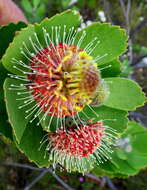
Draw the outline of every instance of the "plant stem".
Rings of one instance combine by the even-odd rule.
[[[5,163],[0,163],[0,165],[11,166],[15,167],[19,167],[28,169],[33,170],[43,171],[44,169],[45,168],[40,168],[31,166],[26,164],[15,163],[9,162],[3,162]]]
[[[48,174],[48,170],[46,168],[44,171],[40,172],[40,173],[30,184],[26,185],[27,186],[23,189],[26,190],[30,190],[30,188],[34,186],[47,172]]]
[[[68,190],[75,190],[72,188],[67,184],[58,176],[55,174],[56,173],[51,170],[48,172],[51,173],[51,174],[63,187]]]
[[[117,189],[114,185],[110,178],[106,177],[104,178],[106,178],[106,182],[108,186],[109,186],[111,190],[117,190]]]
[[[3,162],[5,163],[0,163],[0,165],[7,166],[19,167],[28,169],[33,170],[41,171],[41,173],[29,184],[24,188],[24,190],[28,190],[38,182],[45,174],[49,172],[65,189],[70,190],[75,190],[72,188],[67,184],[58,176],[55,173],[51,168],[40,168],[32,166],[25,164],[16,163],[8,162]]]

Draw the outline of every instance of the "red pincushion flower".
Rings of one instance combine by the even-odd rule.
[[[111,146],[115,141],[116,139],[116,135],[115,131],[107,126],[104,126],[103,121],[98,121],[93,123],[89,120],[87,124],[81,120],[81,122],[76,124],[75,123],[67,124],[66,124],[65,128],[62,127],[58,128],[56,132],[50,132],[44,136],[48,138],[42,138],[40,149],[46,141],[47,143],[45,157],[48,155],[48,158],[53,164],[54,167],[57,163],[63,166],[66,170],[70,172],[73,171],[78,171],[84,173],[92,169],[96,163],[98,164],[111,158],[109,154],[110,153],[112,153]]]
[[[52,29],[51,35],[47,32],[45,28],[42,28],[45,42],[46,45],[42,44],[37,35],[35,32],[33,37],[29,37],[29,45],[24,42],[21,48],[21,53],[24,57],[24,61],[13,58],[13,69],[15,69],[17,73],[21,73],[24,75],[16,75],[10,74],[9,76],[13,78],[18,79],[24,82],[18,86],[12,84],[10,90],[19,90],[18,95],[23,97],[16,100],[24,100],[24,104],[20,105],[19,108],[20,109],[27,106],[31,107],[24,112],[28,113],[25,118],[33,118],[29,121],[31,122],[39,116],[39,121],[37,124],[38,126],[42,120],[46,121],[50,114],[51,119],[45,128],[45,130],[49,131],[52,118],[55,116],[60,119],[69,116],[75,116],[82,111],[85,106],[90,104],[99,105],[103,103],[107,98],[109,94],[109,91],[106,84],[101,78],[100,71],[97,67],[96,61],[108,55],[107,54],[101,55],[103,56],[92,57],[91,53],[100,42],[95,38],[90,42],[82,49],[80,46],[86,34],[84,30],[78,42],[74,46],[74,42],[76,38],[77,31],[74,31],[74,28],[71,28],[67,39],[65,39],[65,31],[66,27],[64,27],[64,31],[63,36],[60,31],[60,27],[54,26]],[[28,64],[25,63],[25,60],[28,60]],[[29,46],[33,46],[31,51]],[[27,92],[23,92],[24,89]],[[60,33],[62,37],[60,37]],[[71,39],[69,38],[71,35]],[[56,38],[54,41],[54,37]]]
[[[97,148],[101,146],[101,141],[105,133],[105,127],[104,127],[102,122],[100,121],[98,122],[93,123],[86,125],[80,125],[79,128],[75,129],[71,128],[67,131],[63,130],[64,129],[59,129],[55,132],[49,134],[49,140],[52,146],[55,150],[61,152],[59,153],[75,157],[86,157],[93,153]]]
[[[31,82],[29,88],[34,96],[34,98],[40,105],[43,111],[47,112],[48,115],[55,115],[61,117],[74,115],[78,112],[82,110],[85,105],[90,103],[94,94],[95,94],[96,90],[100,83],[100,77],[98,69],[97,71],[97,66],[92,57],[87,54],[84,50],[82,50],[75,46],[61,43],[57,45],[53,44],[45,48],[37,53],[32,59],[30,63],[30,67],[34,73],[28,74],[28,78]]]

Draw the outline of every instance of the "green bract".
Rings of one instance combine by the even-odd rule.
[[[47,167],[55,162],[62,164],[67,170],[82,172],[86,172],[94,168],[94,172],[98,175],[105,175],[125,177],[134,174],[140,169],[147,165],[145,160],[147,152],[137,142],[132,140],[135,135],[135,139],[141,138],[142,142],[146,137],[146,131],[141,128],[139,129],[137,124],[129,122],[129,127],[127,128],[128,122],[127,115],[129,110],[134,110],[145,103],[145,97],[137,83],[131,80],[119,77],[121,70],[119,56],[126,51],[127,45],[127,37],[125,31],[119,27],[104,23],[95,23],[82,30],[77,30],[81,23],[81,18],[79,13],[68,10],[49,19],[47,18],[39,24],[29,25],[18,32],[2,57],[2,64],[0,70],[4,75],[1,85],[2,86],[4,78],[5,80],[3,87],[4,89],[4,97],[6,106],[6,110],[4,104],[3,97],[0,97],[1,104],[4,109],[0,111],[4,114],[7,110],[9,125],[5,118],[0,118],[0,124],[2,128],[6,127],[6,129],[0,130],[1,133],[7,137],[12,138],[13,133],[13,140],[20,151],[25,153],[31,161],[35,162],[40,167]],[[101,76],[104,80],[99,79],[108,87],[109,95],[105,101],[98,105],[88,105],[84,106],[84,110],[80,111],[78,116],[85,122],[87,122],[91,119],[95,122],[103,120],[103,126],[108,126],[108,131],[112,128],[112,134],[110,131],[110,136],[116,134],[122,138],[129,136],[132,150],[126,153],[123,146],[122,148],[118,143],[119,148],[115,148],[112,157],[112,161],[106,161],[105,164],[98,162],[101,153],[104,157],[109,157],[109,153],[104,153],[100,150],[97,150],[89,156],[89,162],[86,157],[76,159],[78,158],[65,157],[66,161],[62,163],[62,159],[54,160],[49,161],[46,155],[52,152],[46,151],[47,141],[44,141],[40,148],[40,141],[51,132],[50,131],[54,132],[62,126],[62,119],[56,116],[46,115],[45,119],[43,120],[44,111],[37,112],[37,109],[29,115],[28,110],[30,110],[37,105],[36,104],[35,100],[30,103],[27,102],[27,97],[32,95],[27,87],[23,89],[28,79],[26,73],[30,72],[29,65],[33,56],[43,48],[45,48],[52,43],[57,45],[62,42],[70,42],[74,46],[78,47],[83,50],[87,50],[91,57],[85,54],[83,55],[88,57],[89,62],[93,56],[98,69],[101,71]],[[15,31],[19,30],[19,24],[15,26]],[[24,55],[24,49],[27,50],[28,56]],[[109,133],[107,137],[110,146],[112,138],[108,139]],[[49,41],[48,35],[52,37],[52,41]],[[21,88],[21,94],[18,90],[17,87]],[[6,78],[7,71],[10,77]],[[10,124],[12,128],[12,135],[11,132]],[[136,133],[132,133],[135,129]],[[145,132],[140,132],[141,129]],[[68,166],[68,160],[70,166]]]

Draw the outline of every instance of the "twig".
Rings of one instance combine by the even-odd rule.
[[[123,0],[119,0],[122,10],[125,20],[126,29],[127,31],[127,33],[130,37],[130,14],[131,4],[131,0],[128,0],[128,2],[126,8]],[[131,38],[129,38],[128,45],[128,53],[129,63],[131,64],[133,60],[133,55],[132,46],[132,42]]]
[[[106,178],[104,177],[102,177],[101,184],[102,187],[105,186],[106,182]]]
[[[111,190],[117,190],[117,189],[114,185],[110,178],[106,177],[105,176],[106,180],[106,181],[108,185]]]
[[[92,179],[98,181],[96,182],[100,183],[101,188],[102,187],[106,184],[106,180],[105,177],[100,178],[92,174],[89,173],[84,175]]]
[[[123,0],[119,0],[122,10],[123,14],[125,18],[125,20],[127,20],[126,17],[126,10],[125,5]]]
[[[48,172],[51,173],[51,174],[63,187],[68,190],[75,190],[72,188],[67,184],[58,176],[55,174],[56,173],[51,170]]]
[[[134,60],[133,61],[131,65],[132,66],[134,66],[140,63],[142,60],[143,59],[146,57],[147,57],[147,53],[146,55],[143,55],[139,57]]]
[[[130,119],[132,119],[138,122],[143,126],[146,128],[147,128],[147,125],[145,124],[145,120],[147,120],[147,116],[144,115],[140,113],[135,112],[131,112],[129,113]],[[143,120],[144,120],[144,121],[143,122]]]
[[[147,120],[147,116],[144,115],[140,113],[135,112],[131,112],[128,114],[132,117],[138,118],[142,119]]]
[[[104,185],[106,182],[107,184],[110,188],[112,190],[117,190],[117,189],[114,185],[112,181],[107,177],[104,177],[103,176],[101,185]],[[95,176],[92,174],[86,174],[84,175],[99,182],[101,181],[101,179],[99,177]]]
[[[98,177],[96,176],[95,176],[92,174],[89,173],[84,175],[99,182],[102,180]]]
[[[110,12],[110,2],[107,0],[101,0],[103,1],[103,5],[105,14],[107,17],[109,22],[113,24]]]
[[[0,163],[0,165],[7,166],[19,167],[28,169],[33,170],[43,171],[45,168],[41,168],[35,167],[25,164],[16,163],[8,162],[3,162],[5,163]]]
[[[128,0],[127,6],[126,8],[123,0],[119,0],[122,10],[125,20],[126,28],[129,35],[130,31],[130,12],[131,4],[131,0]]]
[[[147,25],[147,17],[145,18],[143,18],[145,19],[141,22],[135,27],[130,31],[130,36],[133,37],[133,35],[137,32],[143,27]]]
[[[127,26],[128,34],[130,34],[130,14],[131,4],[131,0],[128,0],[128,2],[126,12],[126,22]]]
[[[48,169],[46,169],[40,173],[30,184],[26,185],[26,188],[25,186],[24,190],[28,190],[36,184],[47,172],[48,174]]]
[[[71,0],[69,4],[68,3],[68,7],[71,7],[79,1],[77,0]]]
[[[50,168],[40,168],[31,166],[26,164],[15,163],[7,162],[3,162],[5,163],[0,163],[0,165],[4,166],[8,166],[19,167],[28,169],[33,170],[41,171],[41,172],[37,178],[36,178],[28,185],[24,188],[24,190],[28,190],[34,185],[48,172],[54,177],[55,177],[55,178],[65,189],[70,190],[75,190],[72,188],[67,184],[59,177],[56,175],[54,171]]]

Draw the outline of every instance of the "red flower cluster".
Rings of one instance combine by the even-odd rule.
[[[60,117],[75,115],[78,112],[82,110],[85,105],[91,103],[96,90],[100,83],[100,75],[97,69],[97,65],[94,61],[92,57],[88,55],[85,51],[80,49],[76,46],[60,43],[57,45],[52,44],[43,49],[33,56],[30,63],[30,67],[32,71],[28,76],[29,81],[30,79],[29,89],[32,93],[35,99],[40,106],[41,110],[45,111],[49,115],[54,115]]]
[[[103,137],[105,134],[105,126],[103,126],[103,122],[101,121],[99,121],[97,122],[85,125],[80,125],[79,128],[75,129],[71,128],[66,131],[62,129],[59,129],[55,132],[49,134],[49,141],[52,147],[55,151],[59,151],[62,155],[63,154],[75,157],[86,157],[93,153],[97,148],[101,146],[101,141]]]

